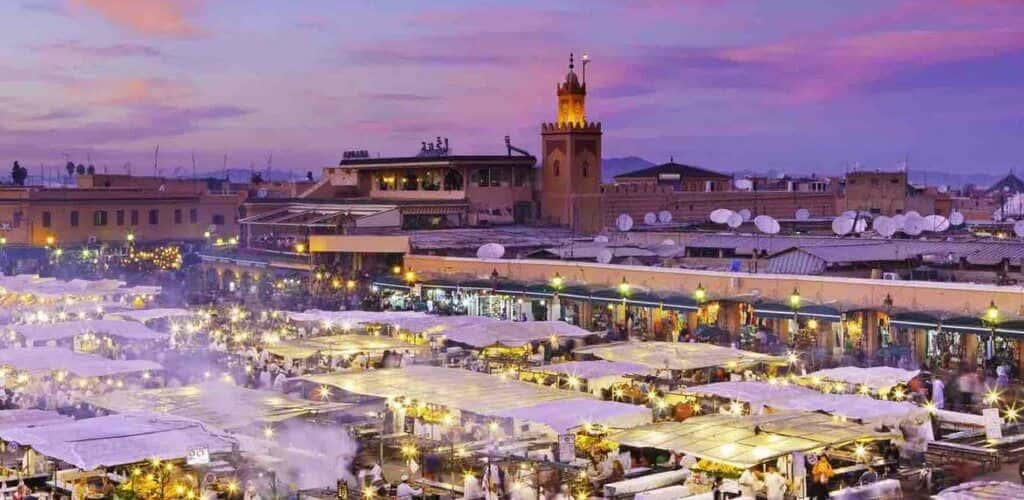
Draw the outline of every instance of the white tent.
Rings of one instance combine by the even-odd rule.
[[[59,370],[63,370],[77,377],[92,378],[163,370],[162,366],[154,361],[142,360],[114,360],[95,355],[78,353],[65,348],[55,347],[35,347],[33,348],[16,348],[0,349],[0,365],[10,367],[15,370],[32,374],[46,373]]]
[[[875,391],[890,388],[899,384],[905,384],[918,375],[919,370],[905,370],[898,368],[884,366],[870,367],[865,368],[852,366],[845,366],[836,368],[820,370],[809,374],[805,377],[813,380],[818,379],[825,381],[841,381],[851,386],[864,385]]]
[[[713,396],[747,403],[754,407],[769,407],[776,410],[826,411],[831,414],[876,423],[882,423],[893,426],[912,418],[927,418],[927,410],[910,403],[879,400],[864,396],[845,394],[827,394],[795,385],[775,385],[763,382],[740,381],[738,382],[724,382],[690,387],[683,390],[683,394]]]
[[[521,346],[532,342],[546,340],[552,337],[586,337],[595,333],[562,321],[537,321],[523,322],[499,321],[495,321],[459,326],[444,330],[440,332],[445,340],[474,347],[484,347],[498,343],[511,346]]]
[[[317,353],[334,356],[350,356],[361,353],[379,355],[385,350],[419,352],[425,347],[408,343],[394,337],[369,335],[342,334],[281,341],[269,344],[265,347],[267,351],[274,355],[289,359],[305,359]]]
[[[362,323],[394,323],[406,319],[430,318],[426,313],[407,311],[367,311],[357,310],[335,311],[327,311],[315,309],[311,309],[301,312],[284,312],[290,320],[300,322],[313,322],[328,323],[336,325],[349,324],[354,325]]]
[[[971,481],[952,486],[943,490],[933,497],[938,500],[997,500],[1017,498],[1024,498],[1024,486],[1006,481]]]
[[[617,429],[627,429],[651,423],[653,414],[649,408],[637,405],[592,399],[567,399],[541,403],[521,408],[504,410],[500,416],[521,421],[543,424],[557,434],[564,434],[577,427],[587,424],[598,424]]]
[[[184,458],[191,448],[207,448],[211,454],[230,452],[236,442],[226,435],[212,430],[197,421],[151,413],[134,413],[86,419],[37,427],[0,428],[0,439],[33,448],[38,453],[67,463],[81,470],[90,470],[100,467],[110,467],[131,464],[152,459],[171,460]]]
[[[153,320],[165,318],[180,318],[184,319],[191,318],[197,313],[186,309],[178,308],[155,308],[153,309],[129,310],[105,315],[103,319],[112,320],[131,320],[144,323]]]
[[[43,410],[31,409],[13,409],[0,411],[0,429],[6,429],[20,427],[39,427],[59,423],[67,423],[73,421],[71,417],[62,415],[56,412]]]
[[[131,340],[163,340],[168,338],[169,334],[158,332],[136,321],[103,319],[105,320],[83,320],[52,323],[15,325],[9,329],[22,338],[30,345],[34,345],[38,342],[44,342],[72,338],[87,333],[106,334],[120,339]]]
[[[146,286],[126,287],[126,283],[122,281],[109,279],[93,280],[75,279],[67,281],[61,281],[54,278],[43,278],[36,275],[18,275],[14,276],[0,276],[0,293],[14,293],[24,295],[32,295],[48,299],[98,297],[107,297],[117,295],[153,295],[161,293],[161,288],[154,286]]]
[[[630,341],[607,344],[602,344],[576,349],[575,354],[588,354],[610,361],[635,363],[644,365],[651,369],[687,370],[722,366],[727,367],[731,366],[740,367],[767,362],[785,362],[785,358],[702,343],[647,342]]]
[[[237,429],[256,423],[277,422],[308,415],[338,411],[352,406],[345,403],[319,402],[294,398],[275,391],[249,389],[225,382],[213,381],[197,385],[136,391],[121,390],[85,399],[90,405],[117,413],[148,411],[193,419],[221,429]]]
[[[627,375],[647,375],[652,374],[653,370],[646,366],[638,363],[618,362],[597,360],[593,361],[573,361],[541,366],[529,369],[533,372],[545,373],[568,377],[574,377],[587,381],[588,390],[596,394],[601,390],[623,381]]]

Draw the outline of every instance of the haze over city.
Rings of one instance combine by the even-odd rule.
[[[37,175],[40,163],[59,171],[66,157],[121,173],[129,161],[137,172],[152,173],[154,147],[160,145],[160,167],[166,176],[179,167],[191,172],[191,155],[194,150],[200,171],[220,171],[225,153],[231,168],[265,167],[271,153],[274,168],[302,173],[336,163],[345,149],[365,149],[386,156],[414,154],[422,141],[438,135],[450,137],[455,153],[500,153],[505,134],[520,147],[536,153],[538,124],[553,119],[549,98],[572,53],[588,53],[589,114],[605,125],[604,158],[638,156],[658,164],[673,158],[720,171],[842,172],[851,165],[887,169],[909,157],[912,169],[961,174],[1002,174],[1020,165],[1024,108],[1018,91],[1024,77],[1024,3],[1006,0],[876,1],[839,2],[801,1],[472,2],[466,1],[398,2],[155,0],[24,0],[0,4],[0,21],[6,41],[0,50],[0,158],[19,160]]]

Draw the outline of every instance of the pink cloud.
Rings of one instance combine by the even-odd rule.
[[[162,79],[148,78],[107,78],[94,80],[76,80],[65,86],[68,96],[75,100],[92,104],[134,105],[153,104],[165,104],[187,100],[195,95],[195,89],[187,84]]]
[[[196,36],[203,31],[193,23],[193,18],[202,8],[204,0],[68,0],[71,12],[94,11],[112,23],[146,36],[177,37]]]

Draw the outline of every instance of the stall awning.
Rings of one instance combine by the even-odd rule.
[[[284,340],[274,343],[268,343],[265,348],[270,354],[289,359],[303,359],[308,358],[318,353],[325,355],[349,357],[358,354],[379,355],[385,351],[407,352],[419,352],[423,347],[411,344],[394,337],[370,335],[342,334],[291,340]]]
[[[169,338],[169,334],[158,332],[136,321],[102,319],[104,320],[85,320],[38,324],[26,324],[13,326],[9,328],[22,338],[31,343],[72,338],[87,333],[106,334],[116,338],[128,340],[163,340]]]
[[[0,349],[0,366],[6,366],[18,371],[34,374],[44,374],[59,370],[63,370],[76,377],[89,378],[159,371],[163,370],[163,366],[154,361],[142,360],[114,360],[95,355],[78,353],[66,348],[54,347],[35,347],[31,348],[16,348]]]
[[[610,361],[642,364],[654,370],[666,369],[675,370],[686,370],[734,365],[738,367],[769,362],[785,363],[785,357],[775,356],[701,343],[645,342],[621,342],[584,347],[574,350],[578,354],[587,354]]]

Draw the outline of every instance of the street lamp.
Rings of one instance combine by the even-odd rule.
[[[800,308],[801,298],[800,294],[795,287],[789,298],[789,304],[792,309],[797,310]]]
[[[618,286],[618,291],[620,295],[624,298],[629,295],[630,289],[630,285],[626,280],[624,276]]]
[[[551,286],[556,292],[561,290],[564,284],[564,280],[557,271],[554,276],[550,281]]]
[[[697,287],[694,291],[694,297],[695,301],[699,304],[703,303],[706,299],[707,294],[706,289],[699,282]]]
[[[990,337],[987,339],[985,353],[982,365],[985,369],[987,366],[988,358],[994,355],[994,340],[1000,317],[1000,313],[994,301],[990,301],[990,306],[986,309],[984,317],[984,322],[987,323],[990,329]]]
[[[414,271],[410,269],[405,274],[405,280],[409,285],[413,284],[416,280],[416,275]]]

